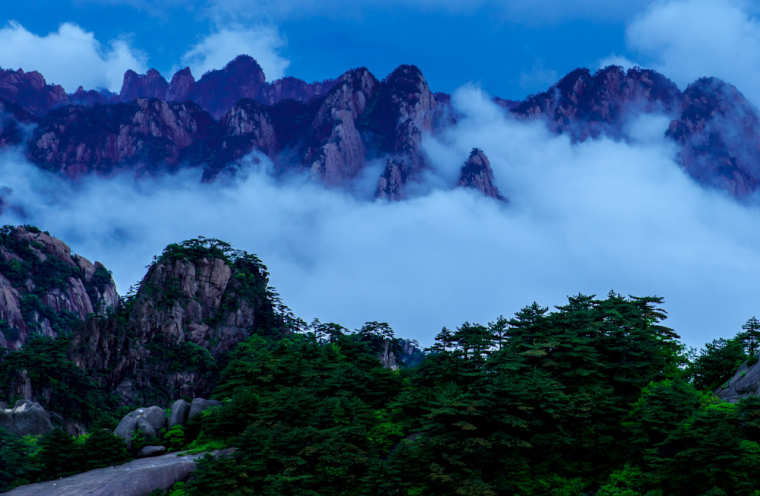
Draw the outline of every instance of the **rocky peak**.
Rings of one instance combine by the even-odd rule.
[[[277,150],[277,136],[267,108],[253,100],[245,99],[240,101],[220,120],[225,139],[234,139],[237,143],[222,143],[223,152],[227,148],[243,149],[246,153],[252,149],[256,149],[271,155]],[[240,143],[243,139],[246,143]],[[239,157],[230,157],[234,159]]]
[[[76,321],[83,320],[92,314],[105,314],[118,307],[120,300],[110,274],[100,263],[92,263],[83,257],[72,253],[69,247],[61,241],[31,226],[12,227],[7,226],[0,230],[0,347],[16,349],[22,346],[31,334],[37,333],[52,337],[70,334]]]
[[[674,83],[653,71],[636,68],[625,71],[620,66],[609,66],[598,71],[592,76],[588,69],[576,69],[564,77],[547,91],[533,96],[511,108],[512,113],[524,118],[542,117],[553,132],[567,132],[574,140],[579,141],[604,135],[617,138],[621,136],[625,119],[631,111],[642,112],[662,111],[668,113],[676,111],[680,100],[680,92]]]
[[[191,100],[197,103],[217,118],[221,118],[227,110],[233,106],[237,101],[243,98],[249,98],[256,99],[265,81],[265,76],[260,66],[252,57],[245,55],[240,55],[226,65],[223,69],[210,71],[203,75],[192,88],[189,96]]]
[[[760,119],[754,106],[733,86],[715,78],[702,78],[689,86],[683,93],[680,115],[672,121],[666,134],[680,145],[679,158],[686,171],[701,183],[725,190],[738,197],[746,196],[756,190],[760,183]]]
[[[462,187],[476,189],[486,196],[502,201],[506,201],[494,183],[494,174],[488,158],[481,149],[473,148],[468,159],[465,163],[461,170],[457,186]]]
[[[167,101],[186,101],[190,93],[195,82],[194,78],[189,67],[185,67],[185,68],[175,73],[170,82],[166,92],[166,97]]]
[[[273,105],[280,101],[288,99],[305,102],[324,95],[333,87],[335,81],[329,80],[320,82],[308,83],[302,80],[292,77],[285,77],[263,85],[258,96],[258,101],[267,105]]]
[[[38,72],[25,72],[20,69],[16,71],[10,70],[0,70],[0,98],[16,104],[35,116],[42,116],[52,108],[66,100],[67,96],[63,88],[58,85],[48,85],[42,75]]]
[[[311,125],[308,142],[303,161],[313,175],[330,185],[339,185],[355,177],[363,168],[366,155],[364,143],[356,122],[359,116],[363,114],[369,102],[374,95],[378,85],[377,79],[364,67],[347,72],[339,79],[322,102]]]
[[[255,332],[275,332],[277,319],[268,284],[268,272],[255,256],[233,250],[220,241],[199,239],[169,246],[151,265],[137,292],[124,307],[122,314],[108,319],[94,319],[88,322],[86,329],[72,340],[72,355],[76,365],[104,379],[103,386],[116,390],[126,403],[165,402],[177,397],[191,397],[209,394],[220,367],[219,360],[237,344]]]
[[[159,72],[154,69],[150,69],[145,75],[139,75],[131,70],[125,71],[120,97],[121,101],[130,101],[139,98],[152,98],[165,99],[168,87],[168,83]]]

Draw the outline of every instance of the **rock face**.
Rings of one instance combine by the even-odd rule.
[[[120,300],[110,273],[98,261],[94,264],[83,257],[72,253],[67,245],[46,233],[30,227],[7,228],[0,229],[0,346],[18,350],[32,333],[53,337],[71,332],[73,323],[86,319],[91,314],[105,314],[118,307]]]
[[[18,400],[13,408],[9,409],[0,409],[0,427],[11,433],[19,436],[32,435],[40,435],[45,434],[53,430],[53,426],[48,412],[38,403],[26,400]]]
[[[5,494],[9,496],[79,496],[83,495],[94,496],[145,496],[156,490],[165,490],[178,481],[184,480],[196,469],[196,461],[206,454],[187,455],[183,456],[176,453],[140,459],[118,466],[94,470],[61,479],[19,487]]]
[[[83,330],[74,337],[71,344],[71,358],[79,367],[100,378],[102,387],[115,391],[126,404],[165,404],[177,397],[198,397],[210,394],[219,370],[218,360],[257,329],[270,330],[275,329],[277,320],[268,287],[268,273],[259,260],[250,255],[227,252],[215,245],[195,240],[179,245],[170,245],[149,269],[136,294],[120,313],[109,318],[91,319]]]
[[[237,161],[254,151],[272,159],[276,175],[305,170],[327,186],[351,188],[352,182],[366,170],[367,163],[377,161],[385,165],[377,180],[376,198],[402,200],[415,190],[411,187],[429,165],[420,145],[425,134],[436,133],[457,121],[447,94],[432,93],[418,67],[403,64],[380,82],[365,68],[354,69],[333,80],[309,83],[290,77],[267,83],[260,66],[249,56],[241,55],[219,70],[207,72],[197,82],[188,68],[176,72],[169,83],[154,69],[143,75],[127,71],[120,95],[81,89],[68,96],[61,87],[48,85],[38,72],[0,71],[0,147],[26,144],[28,157],[42,167],[75,177],[89,173],[109,174],[122,169],[139,172],[204,163],[203,178],[210,182],[223,170],[237,171]],[[602,137],[627,140],[628,122],[644,113],[662,113],[673,119],[666,134],[678,147],[679,164],[698,182],[743,198],[760,188],[760,119],[755,108],[734,87],[713,78],[700,79],[683,91],[661,74],[650,70],[610,66],[593,73],[586,69],[574,70],[546,91],[519,101],[493,99],[504,111],[521,120],[542,120],[552,132],[566,134],[575,142]],[[479,180],[475,177],[463,177],[465,182]],[[30,133],[24,129],[38,126]]]
[[[729,380],[727,384],[716,391],[716,393],[722,400],[734,403],[748,396],[760,396],[760,362],[758,362],[748,367],[746,363],[741,365],[734,376]]]
[[[184,161],[197,162],[207,157],[206,151],[217,137],[218,125],[207,113],[193,103],[168,103],[157,100],[139,99],[134,102],[103,106],[67,106],[54,110],[43,119],[35,130],[29,144],[28,154],[31,159],[48,169],[61,172],[71,177],[77,177],[90,172],[109,174],[120,166],[131,165],[140,168],[149,168],[164,164],[175,166]]]
[[[128,447],[131,447],[133,436],[140,432],[146,441],[150,442],[159,440],[159,431],[167,425],[167,420],[165,410],[157,406],[153,406],[146,408],[140,408],[133,411],[123,417],[114,431],[115,435],[123,439],[126,443]]]
[[[506,201],[494,183],[494,175],[489,160],[481,150],[474,148],[461,170],[457,186],[462,187],[476,189],[486,196],[502,201]]]

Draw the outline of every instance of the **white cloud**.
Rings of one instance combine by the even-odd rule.
[[[262,68],[268,80],[273,80],[283,77],[290,62],[278,53],[284,46],[285,42],[275,27],[267,26],[260,26],[255,28],[227,28],[221,29],[207,36],[189,50],[182,58],[183,64],[188,65],[195,76],[199,77],[208,71],[221,68],[238,55],[245,54],[252,56]]]
[[[631,123],[631,142],[615,142],[604,139],[573,146],[566,137],[549,134],[542,125],[511,121],[477,89],[467,88],[455,93],[453,103],[465,117],[438,139],[427,138],[425,147],[436,165],[432,184],[444,185],[423,196],[399,203],[370,202],[298,179],[282,184],[257,171],[231,184],[199,184],[197,171],[187,170],[180,175],[135,183],[131,178],[88,179],[74,185],[25,163],[21,155],[0,155],[0,184],[14,189],[8,202],[24,207],[24,216],[7,207],[0,218],[1,223],[29,222],[51,231],[88,258],[102,260],[114,273],[122,291],[144,274],[144,267],[166,244],[198,235],[218,237],[262,257],[286,303],[307,320],[316,316],[355,328],[366,320],[388,320],[401,335],[415,337],[428,344],[442,325],[454,326],[466,320],[486,322],[503,313],[508,315],[534,300],[547,305],[562,304],[567,295],[585,291],[604,296],[610,288],[626,294],[664,296],[673,326],[694,346],[719,335],[733,335],[747,317],[760,312],[756,298],[760,269],[760,214],[757,207],[741,205],[721,194],[700,188],[673,162],[674,151],[661,135],[669,120],[654,115]],[[484,149],[493,164],[498,185],[511,201],[507,206],[464,190],[448,190],[472,146]]]
[[[633,67],[639,66],[639,64],[632,61],[626,57],[621,55],[614,54],[600,60],[597,65],[597,69],[601,69],[611,65],[619,66],[626,70],[627,70]]]
[[[627,43],[631,48],[650,60],[652,66],[671,78],[682,87],[703,76],[714,76],[725,80],[735,85],[756,104],[760,104],[760,47],[760,21],[753,14],[755,7],[751,3],[734,0],[670,0],[653,4],[646,12],[629,25],[627,32]]]
[[[106,44],[99,42],[91,32],[87,32],[75,24],[67,23],[61,24],[58,30],[42,36],[30,32],[17,22],[11,22],[5,27],[0,29],[0,67],[14,69],[21,68],[27,71],[40,71],[49,83],[61,84],[68,92],[75,91],[79,85],[89,88],[105,88],[118,92],[121,87],[124,72],[129,68],[140,72],[146,71],[145,56],[135,49],[124,39],[113,40]]]
[[[259,0],[255,9],[250,8],[250,3],[245,0],[209,0],[208,9],[211,15],[218,19],[238,19],[242,17],[276,19],[299,17],[318,15],[332,17],[361,16],[368,10],[376,8],[396,8],[400,7],[431,11],[441,11],[453,13],[470,13],[482,9],[487,9],[493,13],[506,19],[532,23],[587,18],[609,20],[624,19],[648,5],[653,0],[628,0],[624,2],[611,2],[607,0],[358,0],[350,3],[340,0]]]

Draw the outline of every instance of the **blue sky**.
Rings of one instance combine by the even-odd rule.
[[[311,81],[336,77],[349,68],[365,65],[381,79],[402,62],[419,65],[434,90],[451,92],[466,83],[475,83],[492,95],[516,99],[542,90],[576,67],[596,68],[611,60],[626,66],[634,64],[662,71],[683,88],[698,77],[717,76],[734,84],[757,104],[760,98],[760,39],[760,3],[752,0],[441,0],[204,0],[193,2],[178,0],[30,0],[4,4],[0,21],[0,67],[38,69],[50,80],[73,92],[80,83],[87,88],[106,87],[118,91],[126,68],[144,71],[153,66],[167,77],[188,64],[197,78],[207,70],[218,68],[243,51],[258,59],[270,80],[287,74]]]
[[[530,11],[507,11],[496,2],[484,2],[472,8],[454,1],[449,7],[435,7],[424,2],[397,2],[391,6],[378,2],[367,2],[345,13],[340,6],[315,7],[309,1],[286,12],[272,12],[270,7],[261,7],[261,15],[255,14],[262,2],[245,2],[229,5],[189,5],[169,0],[153,6],[137,1],[104,1],[62,0],[57,2],[37,1],[5,3],[2,14],[4,22],[15,21],[35,35],[43,36],[58,29],[62,22],[74,23],[103,43],[124,38],[134,50],[142,52],[147,65],[167,75],[181,63],[183,54],[209,34],[225,26],[241,28],[275,27],[283,43],[278,54],[290,61],[285,74],[311,80],[334,77],[349,68],[364,65],[381,78],[401,63],[414,63],[422,69],[434,89],[449,92],[469,81],[480,83],[489,92],[507,98],[518,98],[543,89],[560,76],[579,66],[596,66],[601,59],[612,54],[626,54],[625,25],[638,8],[603,15],[598,12],[536,18]]]

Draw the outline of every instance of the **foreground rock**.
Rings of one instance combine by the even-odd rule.
[[[114,431],[114,434],[124,439],[128,446],[130,446],[134,435],[139,431],[144,436],[145,440],[150,441],[157,440],[160,429],[166,426],[167,418],[164,410],[156,405],[148,408],[140,408],[133,411],[126,415],[120,422]]]
[[[203,454],[183,456],[176,454],[169,454],[164,456],[140,459],[118,466],[94,470],[58,480],[23,486],[6,493],[7,496],[84,496],[144,496],[155,490],[167,489],[176,482],[186,479],[196,467],[196,462]]]
[[[30,435],[40,435],[45,434],[53,430],[53,428],[49,414],[41,405],[35,402],[23,400],[19,400],[12,409],[0,409],[0,427],[10,432],[19,436]]]
[[[750,366],[746,364],[742,364],[733,377],[727,382],[725,386],[717,390],[716,393],[722,400],[734,403],[746,397],[760,395],[760,361]]]

